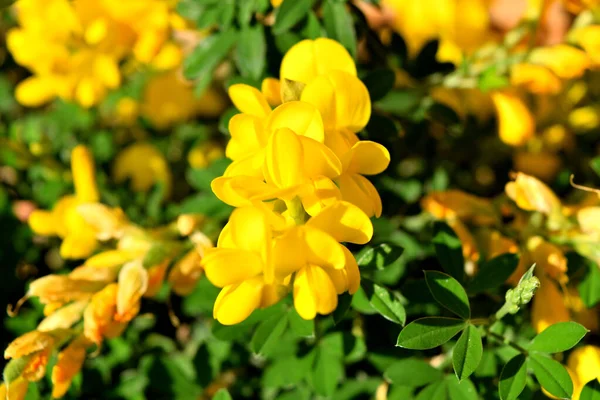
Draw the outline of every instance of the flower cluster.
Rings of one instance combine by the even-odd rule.
[[[427,196],[422,202],[424,209],[436,217],[446,220],[462,241],[465,259],[472,263],[483,257],[487,259],[506,253],[519,253],[521,262],[507,282],[514,285],[529,266],[536,264],[536,272],[541,284],[533,300],[532,315],[533,326],[538,332],[555,323],[575,319],[591,330],[598,331],[598,317],[593,309],[585,309],[576,287],[569,285],[567,251],[575,251],[596,262],[600,261],[597,245],[600,233],[600,201],[595,196],[578,205],[564,205],[550,188],[536,178],[518,172],[512,181],[506,185],[506,198],[499,198],[494,202],[458,191],[439,192]],[[500,221],[510,217],[513,221],[507,226]]]
[[[230,97],[241,113],[232,117],[229,123],[231,138],[225,153],[233,161],[222,176],[212,181],[212,189],[219,199],[237,208],[220,235],[216,248],[207,251],[202,263],[208,279],[222,289],[214,307],[214,317],[223,324],[235,324],[244,320],[256,309],[269,306],[278,301],[292,288],[295,308],[303,319],[313,319],[318,314],[328,314],[336,308],[339,294],[347,291],[353,294],[359,288],[360,274],[354,256],[341,242],[365,244],[372,238],[373,227],[369,217],[381,215],[382,209],[381,200],[374,186],[364,175],[375,175],[386,169],[390,160],[389,152],[380,144],[358,138],[357,133],[363,129],[370,117],[371,105],[368,91],[357,75],[356,67],[349,53],[338,43],[329,39],[303,40],[292,47],[284,57],[281,65],[280,80],[269,78],[262,82],[262,91],[243,84],[232,85],[229,89]]]
[[[26,106],[38,106],[56,97],[77,102],[86,108],[96,104],[106,95],[108,90],[118,87],[123,79],[119,64],[126,61],[142,63],[159,70],[168,70],[180,64],[182,59],[181,49],[171,39],[171,30],[185,28],[185,22],[172,11],[174,2],[162,0],[123,2],[113,0],[93,1],[84,0],[73,2],[66,0],[19,0],[14,7],[19,26],[10,30],[7,36],[7,46],[17,63],[29,69],[34,74],[20,83],[16,90],[16,99]]]
[[[27,383],[42,379],[52,353],[58,353],[57,363],[52,367],[53,398],[62,397],[68,389],[73,378],[81,369],[88,350],[101,346],[104,340],[120,336],[128,324],[139,313],[142,297],[154,297],[166,280],[174,292],[181,295],[190,294],[202,273],[200,262],[204,251],[212,246],[211,241],[197,229],[199,220],[191,215],[183,215],[173,224],[148,231],[129,222],[120,209],[111,208],[101,203],[98,189],[95,183],[94,162],[88,149],[78,145],[72,152],[72,168],[76,194],[62,198],[51,211],[34,211],[28,219],[32,228],[39,235],[57,235],[62,238],[60,251],[63,258],[86,259],[83,264],[65,275],[52,274],[35,280],[30,285],[27,293],[20,303],[35,296],[44,306],[45,317],[36,329],[14,340],[6,349],[4,355],[13,365],[12,371],[18,371],[17,376],[5,377],[10,384],[9,393],[15,393],[11,399],[22,399],[21,391],[26,391]],[[188,237],[189,246],[180,241],[181,236]]]

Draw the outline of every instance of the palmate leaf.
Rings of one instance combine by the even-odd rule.
[[[402,325],[404,325],[406,321],[406,312],[402,304],[396,294],[381,286],[373,283],[367,280],[363,280],[362,286],[371,306],[381,314],[385,318],[392,322]]]
[[[582,390],[580,395],[579,400],[600,400],[600,383],[597,379],[593,379],[592,381],[586,384]]]

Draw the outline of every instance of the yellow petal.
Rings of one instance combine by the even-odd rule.
[[[322,314],[328,314],[335,310],[338,299],[335,286],[326,272],[320,267],[308,265],[296,273],[294,281],[294,305],[298,313],[303,319],[308,320],[314,319],[317,313]]]
[[[18,358],[49,348],[54,345],[55,339],[51,334],[34,330],[18,337],[9,344],[5,350],[4,355],[5,359]]]
[[[344,268],[346,259],[341,245],[330,235],[324,231],[310,225],[305,225],[303,228],[306,258],[309,263],[323,267],[327,267],[336,269],[340,269]]]
[[[338,242],[349,242],[359,244],[365,244],[372,238],[373,232],[373,226],[368,216],[358,207],[346,201],[341,201],[325,208],[322,212],[310,219],[307,223],[308,226],[314,227],[328,233]]]
[[[260,255],[265,262],[268,262],[272,235],[266,216],[260,209],[253,207],[243,207],[235,210],[231,215],[228,226],[232,241],[237,248],[253,252]]]
[[[347,129],[353,132],[357,132],[363,129],[368,122],[371,114],[371,102],[367,88],[356,76],[340,71],[332,71],[313,80],[304,88],[300,99],[316,106],[323,117],[324,126],[326,131],[342,129]]]
[[[65,237],[60,247],[60,254],[62,258],[69,259],[79,259],[86,258],[94,252],[98,246],[98,242],[94,231],[85,230],[78,233],[69,234],[69,235]]]
[[[130,178],[132,190],[142,192],[150,190],[156,183],[160,182],[165,186],[165,190],[168,196],[171,186],[171,174],[169,165],[163,154],[151,143],[143,142],[138,142],[129,146],[120,152],[116,157],[112,172],[115,180],[118,182],[123,182]],[[144,159],[144,163],[139,161]]]
[[[95,60],[94,68],[94,72],[97,79],[104,84],[107,88],[116,88],[120,85],[121,81],[120,71],[116,60],[107,55],[98,55]]]
[[[523,144],[533,136],[535,132],[535,122],[529,110],[520,98],[514,94],[508,93],[495,92],[491,95],[496,109],[498,121],[500,138],[504,143],[514,146],[519,146]]]
[[[265,159],[264,170],[265,180],[279,188],[288,188],[296,186],[305,182],[305,179],[302,166],[304,157],[302,145],[299,138],[291,129],[281,128],[274,132],[271,137],[267,146]]]
[[[550,188],[539,180],[531,176],[521,173],[517,173],[514,182],[508,182],[505,188],[506,193],[517,205],[520,208],[527,211],[537,211],[549,215],[560,209],[561,205],[560,201]]]
[[[331,179],[323,176],[312,179],[311,190],[301,196],[302,204],[305,210],[310,216],[314,216],[320,213],[324,208],[341,200],[342,196],[340,190]]]
[[[57,96],[56,82],[52,79],[37,76],[33,76],[26,79],[19,83],[15,92],[15,98],[22,105],[30,107],[36,107],[48,102]]]
[[[244,84],[234,84],[229,87],[228,93],[235,106],[243,113],[249,114],[256,117],[263,118],[269,115],[271,109],[264,96],[259,90],[251,86]]]
[[[382,212],[382,204],[381,199],[376,189],[370,181],[361,175],[357,174],[342,174],[337,180],[342,196],[343,200],[347,201],[357,206],[370,217],[373,216],[379,217]]]
[[[223,174],[224,177],[247,176],[259,178],[261,180],[263,179],[264,151],[260,151],[256,153],[247,155],[246,157],[240,158],[233,162],[228,166]]]
[[[325,38],[319,38],[315,40],[304,40],[296,44],[288,50],[283,59],[281,64],[280,75],[281,79],[286,79],[308,83],[313,79],[318,76],[334,70],[339,70],[344,71],[352,75],[356,75],[356,67],[352,58],[346,49],[340,44],[333,40]]]
[[[231,137],[226,150],[226,155],[233,160],[240,159],[256,152],[264,148],[267,143],[267,139],[261,119],[255,116],[247,114],[236,114],[229,120],[229,130]]]
[[[581,230],[586,233],[600,233],[600,207],[587,207],[580,209],[577,213],[577,220],[579,224]]]
[[[589,68],[591,64],[588,55],[583,51],[572,46],[564,44],[558,44],[558,45],[546,47],[539,47],[533,50],[530,57],[531,62],[543,65],[550,69],[559,77],[563,79],[574,79],[582,76],[585,70]]]
[[[58,353],[57,361],[52,370],[52,377],[51,377],[53,386],[52,395],[53,398],[59,398],[65,395],[75,375],[80,372],[86,357],[86,351],[89,343],[84,339],[75,339],[65,348]]]
[[[107,268],[116,267],[124,264],[132,260],[137,257],[143,255],[137,252],[117,249],[118,250],[107,250],[94,255],[86,260],[84,264],[85,266],[97,268]]]
[[[475,196],[459,190],[450,190],[441,192],[433,192],[426,196],[421,202],[422,208],[434,216],[439,219],[445,219],[458,218],[466,222],[473,222],[478,225],[489,225],[494,224],[497,220],[496,212],[492,203],[487,199]]]
[[[281,128],[288,128],[298,135],[305,136],[322,143],[324,142],[324,133],[323,122],[319,110],[314,106],[306,102],[294,101],[290,101],[276,108],[269,116],[266,122],[266,130],[271,133]]]
[[[344,157],[359,140],[356,134],[352,132],[347,129],[342,129],[334,131],[327,131],[325,138],[325,145],[328,147],[343,161]]]
[[[223,287],[234,284],[238,284],[245,280],[250,279],[263,272],[264,265],[260,255],[250,251],[238,249],[215,248],[207,251],[202,261],[202,265],[210,282],[216,286]]]
[[[78,205],[76,209],[77,215],[81,217],[85,223],[80,229],[82,232],[84,225],[86,230],[94,233],[99,240],[107,240],[121,237],[128,226],[128,222],[125,215],[121,209],[113,209],[101,203],[87,203]]]
[[[135,260],[124,265],[121,270],[118,277],[118,286],[115,321],[124,322],[130,321],[138,312],[140,299],[147,290],[149,281],[148,272],[143,266],[141,261]]]
[[[569,355],[567,362],[568,367],[574,374],[579,382],[583,385],[591,380],[600,378],[600,347],[591,345],[584,345],[573,350]]]
[[[221,177],[214,179],[211,183],[211,188],[214,193],[221,201],[234,207],[240,207],[253,204],[251,199],[260,198],[276,191],[275,187],[266,183],[262,179],[252,176],[235,176],[233,177]]]
[[[378,143],[370,141],[360,141],[355,144],[343,159],[345,173],[354,173],[364,175],[374,175],[383,172],[388,166],[390,162],[390,153],[385,147]]]
[[[345,270],[347,282],[347,289],[350,295],[355,293],[360,287],[360,273],[358,265],[356,260],[351,252],[344,246],[342,246],[345,254],[346,259]]]
[[[307,264],[307,260],[306,247],[304,239],[304,233],[302,227],[294,226],[274,241],[273,252],[273,263],[275,267],[275,275],[281,280],[303,267]]]
[[[62,307],[45,318],[38,324],[37,330],[43,332],[47,332],[59,329],[69,329],[82,318],[83,312],[87,305],[87,301],[77,301]]]
[[[275,78],[267,78],[262,81],[261,87],[261,91],[265,97],[267,101],[271,106],[276,107],[282,103],[281,94],[280,96],[281,89],[281,85],[279,80]]]
[[[521,86],[533,93],[538,94],[556,94],[561,90],[562,84],[559,78],[551,71],[547,68],[543,66],[531,64],[522,63],[513,66],[511,69],[511,84],[514,86]]]
[[[87,147],[79,145],[72,150],[71,157],[71,170],[72,170],[76,196],[81,202],[98,202],[100,198],[96,183],[95,172],[95,168],[93,156]]]
[[[313,139],[305,137],[298,137],[302,145],[303,152],[303,165],[304,175],[310,178],[312,178],[324,176],[333,179],[340,175],[342,171],[342,163],[332,150],[323,144]]]
[[[567,271],[567,260],[562,250],[557,246],[544,240],[543,238],[539,236],[528,238],[526,246],[532,261],[535,262],[540,271],[558,282],[565,284],[568,282]]]
[[[215,301],[213,315],[222,325],[233,325],[241,322],[250,316],[253,311],[260,307],[264,284],[260,278],[254,278],[235,285],[230,285],[223,288]]]
[[[29,215],[28,222],[31,229],[37,234],[47,236],[56,235],[56,222],[53,214],[47,211],[39,210],[35,210]]]
[[[43,304],[58,302],[65,302],[89,299],[92,295],[101,289],[105,286],[105,282],[100,282],[76,279],[72,279],[65,275],[47,275],[32,282],[29,287],[28,293],[29,297],[38,297]]]
[[[27,394],[29,382],[21,376],[11,382],[8,386],[4,383],[0,384],[0,399],[17,400],[24,400]]]

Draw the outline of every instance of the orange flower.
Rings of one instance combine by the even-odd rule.
[[[73,378],[81,369],[86,356],[86,351],[89,343],[84,336],[80,336],[74,340],[63,350],[58,355],[58,360],[52,371],[52,382],[53,386],[52,395],[53,398],[59,398],[65,395],[71,384]]]

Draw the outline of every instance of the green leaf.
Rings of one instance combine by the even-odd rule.
[[[600,383],[597,379],[593,379],[593,380],[586,384],[582,390],[580,395],[579,400],[600,400]]]
[[[600,302],[600,269],[598,264],[587,258],[584,258],[588,272],[578,286],[578,291],[583,302],[587,308],[591,308]]]
[[[349,309],[352,303],[353,296],[346,292],[338,297],[338,305],[333,313],[334,324],[339,324],[343,320]]]
[[[598,176],[600,177],[600,156],[596,157],[590,161],[590,165],[591,167]]]
[[[387,290],[387,289],[371,282],[367,280],[363,280],[362,285],[372,307],[380,313],[385,318],[392,322],[402,325],[404,325],[406,321],[406,312],[402,304],[396,294]]]
[[[238,33],[234,30],[228,30],[220,33],[214,34],[203,40],[200,43],[186,59],[183,64],[184,75],[189,79],[204,78],[212,74],[213,71],[229,52],[238,38]]]
[[[474,385],[469,379],[465,379],[460,382],[455,375],[447,375],[445,379],[450,400],[478,400],[477,390]]]
[[[476,293],[495,288],[503,284],[511,275],[517,267],[519,262],[518,254],[505,253],[485,262],[480,266],[478,272],[468,286],[468,291],[471,293]]]
[[[528,348],[529,351],[536,351],[548,353],[556,353],[568,350],[575,346],[586,334],[588,331],[585,327],[573,321],[567,322],[560,322],[550,326],[545,329],[532,340]]]
[[[248,26],[252,18],[253,13],[256,9],[256,0],[247,0],[242,2],[238,2],[238,10],[237,19],[239,23],[242,27]]]
[[[527,378],[527,360],[524,354],[518,354],[508,361],[501,372],[499,384],[499,392],[501,400],[517,400],[519,396],[525,387]]]
[[[415,400],[447,400],[448,398],[447,384],[446,381],[440,381],[431,384],[423,389],[418,395]]]
[[[479,330],[474,325],[468,325],[459,338],[454,348],[452,361],[455,372],[458,379],[460,381],[470,376],[477,368],[481,360],[483,351],[482,340]]]
[[[27,356],[9,360],[3,370],[3,380],[5,384],[9,384],[19,377],[22,373],[26,366],[29,361],[30,357],[28,356]]]
[[[255,331],[250,343],[251,348],[253,352],[263,354],[268,352],[269,348],[276,345],[278,340],[285,330],[288,322],[288,318],[285,314],[277,313],[259,324]]]
[[[323,6],[323,20],[328,36],[342,44],[349,52],[354,59],[356,57],[357,43],[353,20],[351,15],[348,11],[345,4],[336,0],[327,0]]]
[[[434,348],[445,343],[453,337],[459,332],[465,328],[466,323],[462,320],[453,318],[433,317],[424,317],[416,320],[407,325],[399,334],[397,342],[397,346],[409,349],[418,350],[422,350]]]
[[[493,90],[503,88],[511,84],[506,76],[497,72],[497,66],[492,66],[484,71],[479,77],[478,82],[478,87],[484,92]]]
[[[468,296],[464,289],[458,281],[449,275],[436,271],[424,271],[427,284],[435,300],[441,305],[464,319],[470,318],[470,309]]]
[[[307,22],[302,31],[302,34],[308,39],[314,40],[322,36],[322,28],[318,18],[313,11],[309,11],[307,19]]]
[[[296,0],[292,1],[284,1],[277,10],[275,22],[273,26],[273,33],[276,35],[286,32],[305,17],[312,7],[314,3],[314,0]]]
[[[330,353],[327,352],[323,347],[319,347],[316,351],[317,351],[315,362],[312,373],[312,383],[316,393],[325,396],[330,396],[334,393],[337,386],[344,374],[344,368],[341,358],[335,357]]]
[[[384,376],[388,379],[395,385],[399,385],[413,387],[420,387],[439,380],[443,378],[443,373],[439,370],[433,367],[428,363],[420,359],[409,358],[393,362],[385,371]]]
[[[290,326],[292,330],[297,336],[302,337],[310,337],[314,336],[314,320],[306,320],[301,317],[293,307],[289,309],[288,315]]]
[[[386,68],[381,69],[376,69],[368,73],[362,80],[368,90],[372,103],[383,98],[393,89],[395,81],[395,72]]]
[[[396,261],[403,253],[403,248],[392,244],[383,243],[376,246],[367,248],[366,250],[362,251],[357,259],[358,265],[362,268],[377,269],[382,270]]]
[[[573,391],[573,383],[567,371],[563,365],[556,361],[544,355],[538,354],[531,354],[528,359],[528,363],[541,386],[552,395],[561,398],[571,398]]]
[[[235,60],[238,68],[243,76],[258,80],[262,77],[266,64],[266,41],[263,25],[256,25],[242,28],[236,49],[236,55]]]
[[[432,240],[437,258],[441,265],[447,273],[456,278],[459,282],[463,281],[464,273],[464,259],[460,240],[454,231],[445,223],[437,220],[434,224],[434,236]]]
[[[232,398],[227,389],[223,388],[221,388],[216,392],[212,398],[214,400],[232,400]]]

